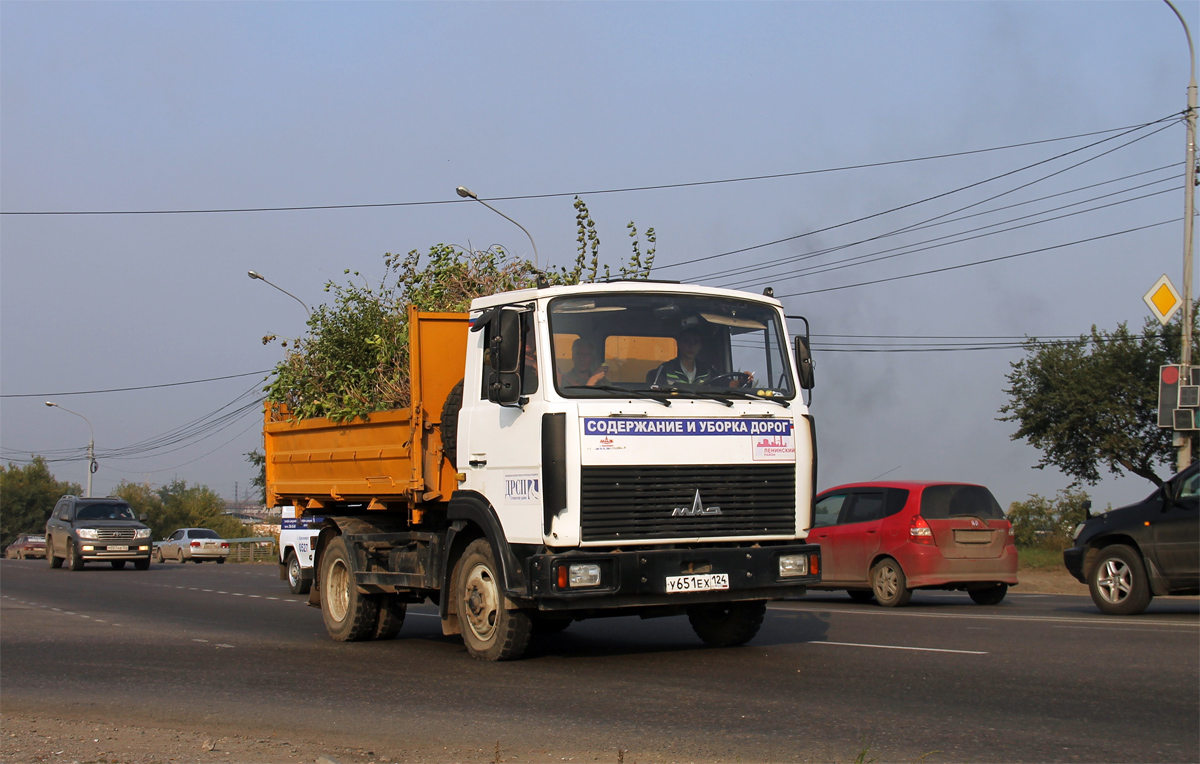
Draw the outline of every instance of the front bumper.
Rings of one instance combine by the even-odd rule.
[[[528,560],[529,596],[541,610],[568,611],[654,606],[682,606],[696,604],[804,596],[807,586],[820,582],[820,546],[815,544],[792,544],[783,546],[692,548],[593,553],[585,551],[535,555]],[[668,593],[667,577],[724,573],[728,578],[728,589]],[[594,564],[601,568],[600,585],[578,588],[559,588],[556,571],[561,565]],[[783,577],[779,572],[781,555],[806,555],[817,574]]]
[[[86,561],[113,560],[132,560],[149,559],[151,555],[152,545],[148,540],[143,543],[131,542],[127,544],[115,544],[104,542],[96,542],[82,539],[79,543],[79,556]]]
[[[1083,568],[1086,551],[1085,547],[1072,547],[1063,551],[1064,564],[1068,572],[1076,579],[1082,583],[1087,583]]]

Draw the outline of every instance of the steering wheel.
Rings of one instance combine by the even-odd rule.
[[[740,388],[749,385],[753,378],[753,374],[749,372],[743,372],[739,371],[720,374],[711,378],[705,383],[707,386],[730,387],[735,387]],[[728,384],[736,381],[738,384]]]

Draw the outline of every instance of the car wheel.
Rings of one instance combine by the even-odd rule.
[[[58,569],[62,567],[63,563],[63,558],[55,556],[53,553],[52,539],[47,536],[47,552],[46,556],[50,569]]]
[[[1003,583],[988,587],[968,590],[969,597],[977,604],[982,605],[996,605],[1003,601],[1006,595],[1008,589],[1008,585]]]
[[[476,539],[465,550],[457,565],[456,605],[462,636],[469,653],[477,659],[492,661],[511,660],[521,657],[528,645],[532,629],[528,614],[520,610],[507,609],[492,548],[486,539]]]
[[[871,579],[874,596],[878,604],[885,607],[897,607],[906,605],[910,599],[913,591],[906,586],[906,578],[901,567],[894,559],[886,558],[875,565],[871,571]]]
[[[868,589],[848,589],[847,593],[851,600],[857,603],[869,603],[874,597],[873,591]]]
[[[127,561],[121,560],[111,560],[110,562],[111,568],[119,570],[124,569]]]
[[[372,638],[378,640],[385,640],[392,639],[398,635],[403,625],[407,607],[407,603],[403,602],[395,594],[377,594],[378,618],[375,631]]]
[[[1102,612],[1113,615],[1133,615],[1145,610],[1152,598],[1144,566],[1137,552],[1130,547],[1123,545],[1113,545],[1102,550],[1088,577],[1089,587],[1093,601]]]
[[[288,584],[291,593],[299,595],[307,594],[311,587],[311,580],[303,579],[301,566],[294,552],[288,551],[286,563]]]
[[[164,560],[161,549],[156,549],[154,553],[154,557],[155,561],[161,564],[165,561]]]
[[[766,610],[766,600],[723,603],[692,606],[687,608],[687,615],[693,630],[702,641],[709,645],[717,647],[729,647],[742,645],[754,638],[760,629]]]
[[[79,554],[75,544],[73,540],[69,540],[67,546],[67,564],[70,570],[75,571],[83,570],[84,566],[83,558]]]
[[[177,562],[181,564],[185,564],[186,562],[182,548],[178,552]]]
[[[226,562],[226,558],[222,557],[219,557],[214,561],[218,564],[223,564]]]
[[[151,561],[149,557],[140,559],[134,561],[134,566],[136,570],[143,571],[148,570],[150,567]]]
[[[337,641],[358,641],[370,638],[375,632],[378,621],[378,603],[373,596],[360,593],[355,584],[351,566],[349,549],[343,537],[339,536],[331,540],[321,561],[321,607],[323,618],[330,636]]]

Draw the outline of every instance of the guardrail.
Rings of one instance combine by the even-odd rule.
[[[248,538],[227,539],[230,546],[228,561],[234,563],[278,562],[278,555],[275,538],[269,536]]]

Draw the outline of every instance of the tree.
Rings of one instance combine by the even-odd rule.
[[[1012,440],[1024,439],[1043,453],[1036,468],[1055,467],[1078,482],[1098,483],[1102,467],[1118,477],[1128,471],[1159,486],[1163,484],[1154,467],[1173,464],[1172,430],[1157,427],[1159,365],[1179,362],[1181,337],[1179,320],[1163,327],[1150,318],[1140,333],[1131,333],[1124,322],[1113,332],[1100,331],[1093,325],[1090,335],[1081,335],[1078,341],[1046,343],[1030,337],[1024,345],[1028,356],[1012,365],[1012,372],[1007,377],[1009,402],[1000,408],[1001,420],[1019,424]]]
[[[22,467],[10,463],[6,466],[0,465],[0,547],[5,547],[23,533],[41,533],[59,498],[66,494],[82,495],[83,491],[79,484],[57,481],[50,472],[42,456],[35,456],[30,463]]]
[[[252,451],[245,453],[246,460],[252,464],[256,470],[256,474],[251,480],[251,485],[257,488],[259,493],[259,502],[265,505],[266,501],[266,483],[265,454],[256,449]]]
[[[359,272],[344,271],[352,278],[345,285],[329,281],[324,289],[333,299],[311,311],[306,335],[292,342],[265,389],[268,402],[282,404],[291,418],[326,417],[334,421],[350,421],[368,416],[373,411],[406,407],[410,401],[407,310],[411,304],[421,311],[465,312],[475,297],[533,287],[539,283],[566,285],[613,276],[609,267],[600,263],[598,233],[585,203],[576,196],[575,203],[579,247],[574,267],[542,270],[529,260],[512,257],[500,246],[474,251],[439,243],[424,254],[415,249],[403,255],[388,253],[384,256],[385,272],[377,287],[365,281]],[[628,224],[632,253],[628,262],[618,270],[621,278],[646,279],[653,265],[656,237],[653,227],[645,230],[646,252],[636,225]],[[270,335],[263,338],[264,345],[276,339]]]
[[[125,500],[139,514],[146,514],[154,538],[162,539],[180,527],[200,527],[209,528],[225,538],[239,538],[245,536],[245,527],[239,520],[224,513],[225,501],[215,492],[203,485],[189,485],[184,480],[176,480],[156,490],[147,484],[121,482],[114,491],[114,495]]]
[[[1007,517],[1012,524],[1016,545],[1023,548],[1036,547],[1051,549],[1062,549],[1069,546],[1072,531],[1077,524],[1084,521],[1088,516],[1084,509],[1084,502],[1088,500],[1088,494],[1080,489],[1067,488],[1061,491],[1053,498],[1046,498],[1036,494],[1032,495],[1025,502],[1014,502],[1008,510]]]

